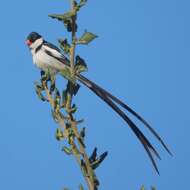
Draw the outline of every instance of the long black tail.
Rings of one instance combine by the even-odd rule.
[[[127,105],[107,91],[96,84],[85,77],[81,75],[77,75],[78,80],[86,86],[91,90],[105,102],[118,114],[122,117],[132,130],[135,134],[139,140],[142,144],[146,151],[154,167],[158,174],[159,174],[159,172],[157,166],[153,157],[153,155],[157,156],[160,160],[160,157],[158,153],[149,141],[144,135],[132,121],[115,103],[119,104],[121,106],[132,114],[144,124],[160,142],[169,154],[172,155],[172,154],[165,144],[161,138],[153,128],[138,114]]]

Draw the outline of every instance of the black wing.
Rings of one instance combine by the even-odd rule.
[[[63,55],[61,51],[58,47],[53,44],[46,41],[44,41],[43,44],[45,51],[48,55],[53,57],[62,63],[68,66],[70,66],[69,62],[70,62],[68,58],[64,55]]]
[[[59,52],[60,54],[61,52],[61,51],[58,47],[53,44],[46,41],[45,42],[44,40],[43,45],[55,50]]]

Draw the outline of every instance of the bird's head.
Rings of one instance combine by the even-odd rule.
[[[28,47],[33,48],[37,47],[39,44],[43,42],[42,36],[36,32],[32,32],[27,36],[26,41],[26,43]]]

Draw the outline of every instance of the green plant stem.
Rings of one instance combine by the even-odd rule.
[[[74,73],[75,55],[75,50],[76,44],[75,46],[76,31],[75,26],[76,16],[73,16],[72,19],[72,44],[70,50],[70,69],[71,77],[74,78],[75,73]],[[68,97],[67,97],[68,99],[66,107],[66,111],[69,112],[70,112],[72,100],[72,94],[70,93],[68,93]],[[71,11],[74,11],[74,0],[71,0]]]
[[[94,177],[95,175],[93,169],[91,167],[89,160],[82,143],[81,143],[80,139],[80,135],[76,126],[76,124],[73,120],[72,114],[70,114],[70,118],[71,128],[72,128],[74,133],[78,140],[79,148],[86,165],[87,169],[88,176],[87,180],[88,186],[90,190],[94,190],[95,189],[94,184]],[[70,67],[71,75],[73,78],[75,74],[74,71],[74,61],[75,57],[76,39],[76,16],[73,16],[72,19],[72,45],[70,49]],[[74,11],[74,0],[71,0],[71,10]],[[72,95],[71,94],[69,98],[70,100],[70,106],[71,108],[72,96]],[[78,160],[78,156],[77,158],[77,159],[80,165],[81,161],[82,160]]]
[[[86,182],[89,190],[97,190],[98,182],[97,178],[96,177],[95,172],[92,167],[88,156],[85,149],[85,146],[77,127],[77,122],[73,115],[72,108],[72,104],[73,92],[72,85],[75,85],[69,81],[68,82],[66,98],[66,105],[64,106],[66,113],[64,116],[59,105],[57,108],[57,104],[49,88],[48,89],[47,81],[42,81],[42,85],[44,90],[46,94],[46,98],[50,104],[56,116],[56,123],[57,121],[59,125],[64,131],[64,138],[68,140],[69,147],[72,151],[72,154],[75,158],[80,168]],[[75,59],[76,37],[76,15],[77,13],[75,9],[75,1],[71,0],[71,11],[75,11],[75,15],[71,17],[72,25],[72,30],[71,34],[72,42],[70,49],[70,68],[71,78],[75,79]]]
[[[72,152],[77,161],[81,169],[81,172],[84,172],[82,171],[81,162],[81,155],[84,160],[87,168],[87,176],[83,175],[88,186],[89,190],[95,190],[94,179],[95,174],[94,173],[93,169],[92,169],[89,161],[88,156],[83,145],[80,140],[80,135],[76,126],[77,122],[74,119],[72,114],[67,114],[69,115],[64,118],[67,118],[67,123],[68,121],[71,125],[71,129],[72,128],[77,140],[77,142],[79,145],[79,150],[74,141],[72,144],[72,149],[77,150]],[[53,110],[54,108],[54,99],[51,94],[47,86],[47,83],[46,85],[45,82],[43,84],[45,91],[47,99],[49,102],[52,108]],[[58,122],[61,128],[63,128],[64,130],[68,130],[66,128],[65,120],[63,117],[59,116],[58,117]]]
[[[76,16],[73,16],[72,19],[72,45],[70,49],[70,64],[71,68],[70,66],[71,72],[71,76],[74,77],[74,65],[75,51],[76,43],[75,45],[76,37]],[[74,0],[71,0],[71,11],[75,11],[74,8]]]
[[[88,177],[90,181],[90,185],[89,189],[92,190],[94,190],[95,186],[94,188],[95,184],[94,186],[94,180],[96,177],[95,173],[91,166],[88,156],[85,151],[84,145],[81,143],[80,138],[81,138],[77,128],[76,126],[76,122],[73,123],[71,120],[72,126],[71,124],[74,133],[78,140],[79,147],[80,153],[81,153],[86,165],[87,169]]]
[[[76,126],[76,122],[74,122],[72,114],[70,114],[70,118],[71,128],[72,128],[74,133],[78,140],[79,150],[80,148],[80,153],[81,153],[84,160],[85,164],[87,168],[88,177],[87,175],[85,178],[86,179],[89,189],[89,190],[93,190],[95,189],[94,180],[95,173],[94,172],[89,161],[88,156],[85,151],[85,149],[83,145],[80,140],[80,135]],[[74,79],[75,72],[74,74],[74,61],[75,57],[76,39],[76,16],[73,16],[72,19],[72,45],[70,49],[70,67],[71,75]],[[74,11],[74,0],[71,0],[71,10]],[[72,97],[71,93],[69,99],[70,106],[71,108]],[[81,165],[81,161],[79,157],[78,156],[76,157],[79,164]]]

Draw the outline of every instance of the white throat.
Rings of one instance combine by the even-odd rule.
[[[43,40],[43,38],[40,38],[38,39],[30,45],[30,47],[32,54],[35,52],[36,48],[38,48],[41,44],[42,46]]]

